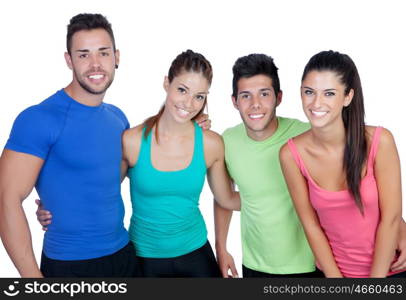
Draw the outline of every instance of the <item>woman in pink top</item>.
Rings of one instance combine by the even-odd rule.
[[[333,51],[323,51],[312,57],[306,66],[302,78],[301,94],[303,109],[311,124],[310,130],[290,140],[281,150],[280,154],[282,169],[295,207],[304,227],[307,238],[316,258],[319,267],[327,277],[384,277],[392,275],[406,277],[405,270],[390,271],[391,264],[396,260],[396,250],[398,234],[401,222],[401,192],[400,163],[395,143],[392,134],[386,129],[379,127],[365,126],[363,96],[359,75],[355,65],[349,56]]]

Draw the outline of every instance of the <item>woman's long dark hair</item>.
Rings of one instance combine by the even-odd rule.
[[[341,82],[345,87],[345,95],[349,95],[348,94],[352,88],[354,94],[351,102],[348,106],[343,108],[342,117],[345,129],[346,140],[345,145],[343,167],[345,171],[346,175],[347,184],[361,213],[363,214],[363,206],[360,194],[360,185],[363,167],[367,157],[367,143],[365,133],[365,127],[364,116],[365,118],[364,103],[361,82],[357,69],[353,61],[348,55],[330,50],[321,52],[313,56],[306,65],[303,73],[302,82],[307,74],[312,71],[332,71],[339,77]]]
[[[172,63],[168,72],[168,79],[170,84],[174,78],[184,72],[192,72],[201,73],[207,80],[210,86],[212,80],[213,74],[211,65],[209,61],[202,55],[191,50],[188,50],[178,55]],[[161,117],[164,111],[165,106],[163,105],[157,114],[146,119],[143,124],[143,129],[145,127],[144,138],[146,138],[155,125],[155,137],[157,142],[159,142],[158,135],[158,124]],[[192,120],[196,119],[204,110],[207,104],[207,96],[205,102],[201,110],[196,115]]]

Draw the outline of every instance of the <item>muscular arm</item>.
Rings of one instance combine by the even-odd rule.
[[[374,171],[378,189],[379,196],[380,220],[377,231],[376,236],[374,254],[370,277],[386,277],[395,253],[401,218],[401,185],[400,162],[395,143],[392,134],[387,130],[383,128],[375,162]]]
[[[4,150],[0,159],[0,235],[5,248],[17,269],[22,277],[43,277],[34,256],[32,244],[31,235],[26,217],[22,205],[22,201],[29,195],[33,188],[44,161],[38,157],[9,150]]]
[[[283,173],[292,199],[297,213],[302,223],[307,239],[314,254],[326,277],[343,277],[336,263],[331,249],[326,236],[320,225],[318,218],[309,200],[307,184],[286,144],[280,151],[280,160]]]

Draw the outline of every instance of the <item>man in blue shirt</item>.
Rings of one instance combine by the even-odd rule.
[[[44,276],[67,277],[121,277],[134,276],[137,269],[135,252],[123,224],[124,208],[120,192],[121,138],[122,132],[130,126],[121,109],[103,102],[104,95],[114,79],[115,70],[119,63],[119,52],[116,48],[111,24],[100,14],[79,14],[71,19],[68,27],[66,61],[74,76],[71,83],[42,102],[23,111],[15,121],[8,141],[0,159],[0,233],[4,246],[22,277],[40,277]],[[40,270],[34,256],[29,228],[21,202],[29,195],[35,185],[44,207],[53,213],[53,221],[45,234],[41,266]]]

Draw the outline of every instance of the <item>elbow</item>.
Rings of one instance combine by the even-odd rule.
[[[239,210],[239,205],[232,200],[218,200],[216,197],[215,200],[219,206],[223,208],[223,209],[230,210]]]
[[[395,214],[388,216],[381,216],[381,221],[380,219],[379,227],[384,227],[397,232],[399,230],[402,218],[400,213],[395,213]]]

